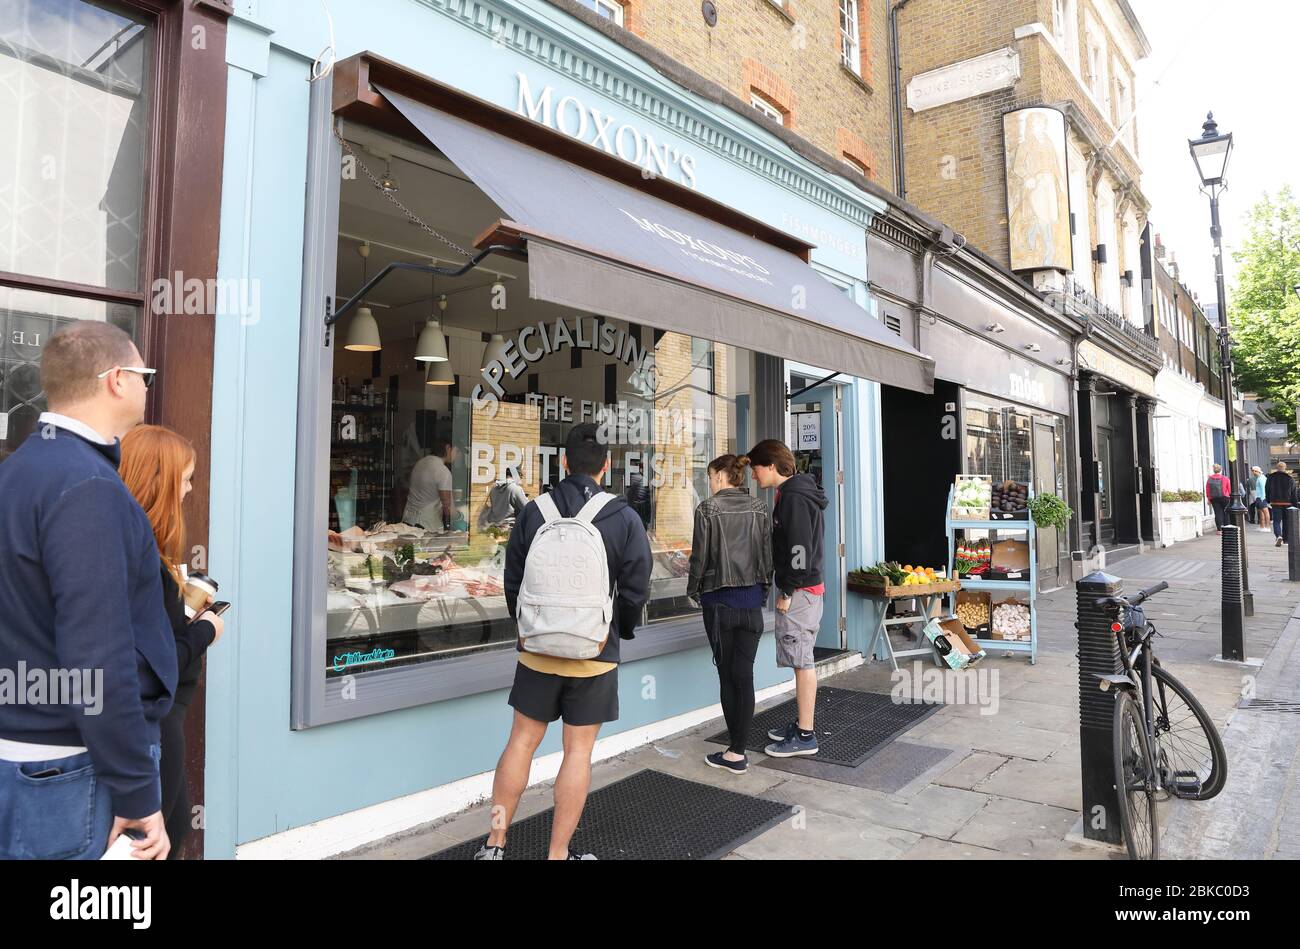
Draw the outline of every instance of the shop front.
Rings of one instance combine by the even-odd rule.
[[[259,105],[227,151],[227,183],[237,183],[221,265],[264,281],[263,302],[299,316],[218,336],[219,395],[238,408],[231,420],[213,416],[224,488],[213,500],[213,571],[229,571],[237,605],[232,648],[210,663],[208,855],[326,855],[431,819],[483,797],[511,721],[504,694],[513,676],[515,633],[503,592],[504,550],[519,506],[559,483],[568,430],[595,422],[610,450],[606,489],[623,496],[644,522],[652,546],[651,594],[635,639],[623,644],[619,722],[606,728],[596,754],[607,756],[712,717],[717,687],[698,612],[684,594],[695,505],[707,494],[707,461],[767,437],[808,434],[801,460],[838,493],[827,600],[840,598],[844,556],[868,557],[880,541],[875,502],[856,487],[878,462],[878,382],[927,392],[934,366],[866,312],[864,229],[880,203],[793,155],[744,118],[704,108],[687,92],[645,72],[635,57],[543,3],[500,3],[482,20],[453,4],[404,4],[405,30],[346,12],[333,25],[353,47],[311,84],[302,83],[319,45],[313,32],[294,19],[239,19],[230,97]],[[759,690],[788,689],[765,638],[755,672]],[[853,648],[852,614],[838,605],[825,644]],[[838,237],[825,251],[785,232],[791,218]],[[558,733],[543,747],[534,780],[555,773]],[[796,395],[796,373],[822,385]]]
[[[883,451],[885,459],[885,545],[888,558],[904,564],[939,565],[948,562],[944,524],[948,491],[957,475],[984,475],[995,483],[1013,481],[1027,486],[1036,494],[1053,493],[1074,507],[1070,487],[1071,325],[1014,277],[969,252],[927,244],[924,230],[899,210],[873,224],[869,245],[872,289],[887,325],[898,325],[900,334],[936,360],[936,384],[932,396],[885,387],[882,402]],[[1070,541],[1068,529],[1037,527],[1035,573],[1039,589],[1048,590],[1068,581]]]
[[[1144,544],[1156,543],[1160,537],[1159,492],[1160,475],[1155,466],[1154,422],[1157,412],[1155,376],[1094,341],[1085,339],[1078,346],[1078,411],[1081,535],[1085,552],[1102,547],[1111,555],[1139,552]]]

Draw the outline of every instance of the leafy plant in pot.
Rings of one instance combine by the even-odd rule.
[[[1073,512],[1071,508],[1057,495],[1049,493],[1037,495],[1028,501],[1027,505],[1034,523],[1038,528],[1055,528],[1059,530],[1065,529],[1068,525]]]

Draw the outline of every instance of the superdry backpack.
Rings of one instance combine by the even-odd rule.
[[[613,495],[602,492],[589,499],[575,517],[562,517],[552,498],[544,493],[535,501],[546,522],[536,532],[526,558],[523,579],[517,601],[516,615],[519,637],[525,651],[559,658],[586,659],[597,657],[605,646],[613,614],[613,601],[606,552],[602,536],[592,522],[605,504],[615,499]]]
[[[1219,476],[1213,476],[1209,479],[1208,494],[1211,500],[1219,499],[1223,499],[1225,495],[1222,478]]]

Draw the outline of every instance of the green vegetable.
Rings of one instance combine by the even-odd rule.
[[[1027,505],[1035,525],[1041,528],[1055,528],[1059,530],[1067,529],[1073,511],[1060,497],[1050,493],[1044,493],[1036,496],[1028,501]]]

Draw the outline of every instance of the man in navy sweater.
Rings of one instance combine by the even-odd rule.
[[[158,550],[149,520],[118,476],[119,438],[143,419],[147,388],[153,378],[127,333],[107,323],[84,320],[50,337],[42,354],[41,380],[49,406],[28,438],[0,467],[0,859],[97,859],[124,830],[132,831],[135,858],[164,860],[170,848],[161,812],[159,769],[160,721],[171,706],[178,675],[175,642],[162,600]]]

